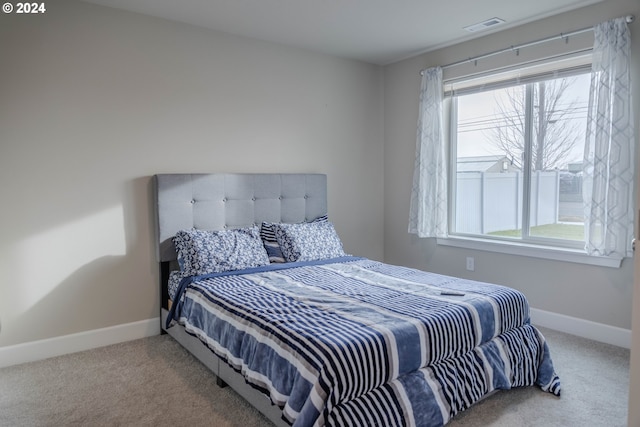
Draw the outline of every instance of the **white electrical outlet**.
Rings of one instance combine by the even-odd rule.
[[[466,269],[469,271],[474,271],[475,265],[475,261],[473,257],[466,257]]]

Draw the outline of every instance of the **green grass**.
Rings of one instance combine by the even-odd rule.
[[[561,239],[583,241],[584,239],[584,225],[580,224],[566,224],[562,223],[560,224],[550,224],[532,227],[531,226],[530,235],[536,237],[543,237]],[[489,235],[509,237],[521,237],[521,230],[503,230],[489,233]]]

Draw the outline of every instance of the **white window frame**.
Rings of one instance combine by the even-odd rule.
[[[449,189],[448,200],[449,230],[448,237],[436,239],[438,244],[448,246],[549,259],[618,268],[622,263],[622,258],[604,257],[594,257],[586,254],[583,242],[549,238],[538,238],[528,235],[529,229],[528,225],[530,196],[530,184],[531,166],[529,161],[524,162],[525,167],[524,176],[523,213],[528,212],[523,216],[522,239],[501,238],[497,236],[490,237],[474,234],[458,233],[452,230],[455,223],[456,160],[457,156],[455,136],[457,132],[455,97],[450,94],[457,95],[538,82],[548,75],[556,78],[584,73],[590,69],[590,54],[568,59],[565,66],[561,66],[563,61],[551,61],[538,65],[528,72],[525,68],[515,67],[499,73],[486,73],[473,79],[463,79],[452,82],[445,82],[445,123],[449,123],[446,137],[449,142]],[[527,120],[531,120],[531,110],[528,109]]]

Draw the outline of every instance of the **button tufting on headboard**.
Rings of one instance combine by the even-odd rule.
[[[325,174],[161,174],[153,176],[155,205],[157,256],[158,261],[171,261],[177,259],[171,239],[180,229],[197,228],[211,230],[252,226],[260,224],[264,221],[275,222],[299,222],[316,218],[327,213],[327,179]]]

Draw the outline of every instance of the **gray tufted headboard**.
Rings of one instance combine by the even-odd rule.
[[[259,225],[262,221],[295,223],[316,218],[327,213],[327,180],[325,174],[161,174],[153,176],[154,186],[156,225],[156,255],[159,262],[173,261],[177,258],[172,238],[178,230],[193,228],[211,230]]]

